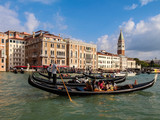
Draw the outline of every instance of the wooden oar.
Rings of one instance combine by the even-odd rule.
[[[58,68],[57,66],[57,69],[59,73],[63,83],[67,93],[70,100],[72,103],[72,100],[69,93],[67,88],[62,77]]]

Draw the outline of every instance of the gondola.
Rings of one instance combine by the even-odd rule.
[[[117,86],[117,90],[113,91],[85,91],[83,88],[85,87],[78,87],[72,88],[68,88],[68,91],[71,96],[81,96],[98,95],[104,94],[108,95],[117,94],[128,93],[136,91],[143,90],[149,88],[153,86],[157,79],[158,74],[156,74],[154,79],[148,82],[142,83],[136,85],[134,84],[130,84],[129,86],[129,84],[121,86]],[[28,79],[28,83],[34,87],[38,88],[45,91],[59,95],[67,95],[66,90],[62,87],[57,86],[57,87],[49,85],[50,84],[44,84],[46,83],[36,81],[33,79],[31,79],[31,75]],[[130,87],[131,86],[133,87]]]
[[[20,73],[23,74],[24,74],[24,70],[20,70]]]
[[[13,71],[16,75],[18,73],[17,70],[18,69],[14,69]]]
[[[74,76],[62,77],[64,79],[76,79],[76,76],[78,78],[82,78],[86,76],[83,75],[78,75]],[[40,75],[44,77],[49,78],[49,76],[44,74],[40,72],[39,73]],[[57,76],[57,79],[61,79],[61,77],[59,76]]]
[[[54,84],[53,83],[52,81],[48,80],[38,77],[35,76],[35,73],[33,73],[31,77],[30,75],[30,79],[34,79],[32,80],[43,83],[50,85]],[[76,82],[75,80],[70,80],[67,82],[65,82],[66,86],[75,86],[73,87],[78,86],[85,86],[86,85],[85,82],[81,83]],[[63,85],[63,82],[57,82],[57,85]]]
[[[93,79],[104,79],[106,77],[102,76],[96,76],[90,75],[83,73],[84,76],[85,74],[85,76],[90,78]]]
[[[85,82],[79,83],[78,83],[73,79],[74,80],[70,80],[67,82],[66,83],[67,86],[86,86]],[[124,77],[113,79],[114,78],[110,79],[106,80],[106,79],[103,80],[102,78],[102,80],[106,82],[109,81],[114,81],[115,84],[116,82],[116,84],[124,82],[126,79],[125,75]],[[32,74],[32,78],[36,80],[36,81],[43,82],[49,84],[53,84],[51,81],[38,77],[35,76],[36,72]],[[57,85],[63,85],[63,83],[61,82],[57,82]]]
[[[121,83],[121,82],[124,82],[126,78],[127,75],[126,76],[116,76],[114,79],[113,77],[93,76],[84,73],[85,76],[91,78],[91,79],[102,79],[102,80],[109,80],[112,81],[113,80],[115,83]],[[122,79],[124,79],[122,80]],[[123,80],[124,80],[124,81]]]

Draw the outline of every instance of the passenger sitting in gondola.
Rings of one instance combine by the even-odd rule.
[[[114,82],[113,81],[111,82],[107,81],[106,85],[105,86],[105,90],[110,91],[114,91]]]
[[[98,83],[99,89],[101,90],[105,90],[105,84],[103,80],[100,80]]]
[[[93,91],[97,91],[98,89],[96,82],[96,80],[94,80],[93,79],[92,84]]]
[[[105,86],[105,90],[111,89],[110,88],[110,84],[108,80]]]
[[[84,90],[89,91],[93,91],[92,85],[91,85],[90,81],[87,81],[86,84],[86,88],[85,86]]]
[[[78,77],[76,77],[75,82],[77,83],[81,83],[78,79]]]

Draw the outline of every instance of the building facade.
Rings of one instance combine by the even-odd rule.
[[[47,65],[55,63],[56,60],[57,64],[57,65],[62,66],[66,66],[66,43],[60,35],[59,36],[53,35],[55,34],[51,34],[47,31],[45,31],[39,30],[41,31],[33,32],[33,34],[27,37],[26,38],[26,53],[25,51],[26,59],[26,66],[27,64],[35,66]]]
[[[6,34],[5,34],[1,32],[0,33],[0,71],[6,71],[6,57],[7,59],[6,52],[6,38],[7,38]]]
[[[136,61],[135,60],[131,58],[127,58],[127,68],[133,69],[137,68],[136,63]]]
[[[80,41],[75,41],[68,38],[66,39],[65,40],[67,44],[67,64],[69,67],[73,67],[77,68],[82,69],[90,68],[95,69],[97,68],[97,46],[95,44],[91,44]]]
[[[120,57],[119,56],[115,54],[109,53],[103,50],[104,51],[98,52],[97,53],[97,58],[98,64],[98,68],[106,70],[120,70]]]
[[[25,32],[9,31],[8,31],[4,33],[7,35],[6,44],[6,48],[7,60],[6,64],[7,70],[8,70],[13,67],[16,66],[21,66],[25,65],[25,37],[29,35],[31,35]]]

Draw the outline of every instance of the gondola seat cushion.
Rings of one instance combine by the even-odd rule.
[[[77,87],[75,88],[79,91],[85,91],[83,87]]]

